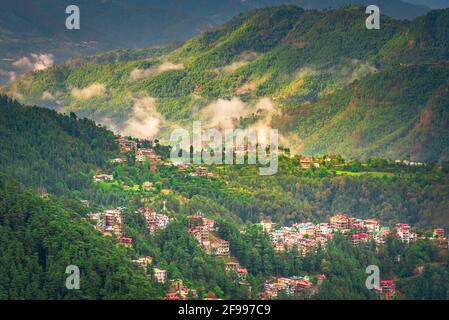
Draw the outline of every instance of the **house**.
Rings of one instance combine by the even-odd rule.
[[[132,246],[133,240],[132,238],[124,236],[122,236],[118,237],[118,239],[119,243],[124,244],[126,246]]]
[[[364,221],[364,226],[366,230],[368,233],[372,233],[375,231],[379,231],[380,225],[379,221],[376,219],[367,219],[365,220]]]
[[[445,236],[445,230],[442,228],[436,228],[433,233],[434,235],[434,237],[439,238],[444,238]]]
[[[221,300],[217,298],[215,293],[211,292],[209,292],[205,295],[204,300]]]
[[[190,163],[179,162],[175,164],[178,169],[181,170],[185,170],[190,167]]]
[[[374,288],[379,295],[382,300],[389,300],[393,298],[396,293],[396,289],[395,282],[394,280],[381,280],[380,282],[380,286]]]
[[[353,246],[356,246],[362,243],[364,243],[368,242],[369,238],[369,234],[367,233],[356,233],[358,234],[353,234],[352,237],[351,236]]]
[[[243,281],[246,280],[246,279],[248,272],[246,268],[237,268],[236,270],[239,280]]]
[[[200,166],[196,168],[195,172],[191,173],[190,176],[198,176],[213,177],[213,174],[208,171],[208,168]]]
[[[175,291],[171,288],[170,288],[168,292],[166,294],[163,300],[181,300],[181,299],[177,292]]]
[[[321,286],[324,280],[326,280],[326,278],[327,278],[325,274],[318,274],[317,277],[317,285],[320,286]]]
[[[147,256],[145,257],[139,258],[135,260],[132,260],[132,262],[136,264],[140,267],[144,269],[148,268],[146,267],[152,264],[152,258],[151,256]]]
[[[220,239],[217,241],[216,241],[212,244],[211,244],[213,249],[215,249],[215,251],[214,251],[216,256],[229,256],[230,252],[229,245],[228,241],[227,241]]]
[[[379,245],[384,244],[386,240],[386,238],[390,236],[390,229],[387,227],[383,227],[378,231],[374,231],[373,234],[373,238],[376,244]]]
[[[166,270],[161,269],[157,268],[153,268],[154,276],[157,282],[161,283],[165,283],[166,281]]]
[[[300,160],[300,167],[303,169],[310,169],[314,164],[314,162],[312,158],[306,157],[301,157]]]
[[[396,235],[401,241],[405,243],[409,243],[415,240],[416,236],[416,233],[412,231],[410,225],[401,223],[400,223],[396,225],[396,231],[397,231]]]
[[[203,227],[205,228],[209,231],[211,232],[215,231],[215,221],[211,219],[205,218],[202,219]]]
[[[332,229],[337,230],[343,233],[349,232],[351,228],[350,221],[349,217],[344,214],[338,214],[336,215],[331,217],[330,220],[330,224]]]
[[[132,152],[136,150],[137,150],[137,143],[134,141],[125,139],[124,137],[120,136],[117,140],[121,152]]]
[[[230,261],[232,262],[226,262],[225,265],[225,270],[228,271],[236,271],[240,266],[238,262],[234,262]]]
[[[142,162],[149,161],[150,163],[150,168],[151,172],[155,172],[158,166],[162,164],[162,160],[161,156],[157,155],[154,149],[138,149],[136,153],[136,161],[138,162]]]
[[[261,225],[264,232],[270,233],[272,229],[273,225],[272,221],[270,220],[272,219],[265,219],[261,221]]]
[[[142,189],[145,191],[150,191],[150,190],[153,186],[153,184],[151,182],[147,181],[142,184]]]
[[[116,158],[109,160],[110,163],[115,164],[121,164],[127,161],[126,160],[126,159],[122,157],[118,157],[120,158]]]
[[[302,223],[298,225],[296,227],[300,235],[303,236],[308,235],[306,236],[314,237],[315,235],[316,227],[314,224],[310,223]]]
[[[95,174],[93,178],[94,182],[98,182],[107,181],[109,182],[114,180],[113,175],[103,174],[97,174],[96,176]]]

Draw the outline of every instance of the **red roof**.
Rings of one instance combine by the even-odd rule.
[[[368,233],[360,233],[352,235],[352,239],[354,240],[361,239],[368,239],[369,237]]]
[[[247,274],[248,272],[246,268],[238,268],[235,270],[239,273],[242,273]]]
[[[132,244],[133,240],[132,238],[128,237],[120,237],[119,236],[118,241],[125,244]]]

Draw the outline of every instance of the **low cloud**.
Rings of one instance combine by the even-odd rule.
[[[159,73],[167,71],[176,70],[180,70],[184,68],[185,67],[181,64],[174,64],[170,62],[165,62],[159,65],[151,66],[150,68],[144,69],[140,69],[136,68],[131,72],[130,77],[132,81],[136,81],[141,79],[146,78]]]
[[[162,115],[156,111],[156,99],[151,97],[145,97],[140,99],[135,100],[133,108],[131,117],[125,122],[123,130],[120,130],[123,135],[136,137],[141,139],[154,137],[155,135],[159,133],[160,126],[163,120]]]
[[[46,53],[42,54],[36,54],[32,53],[28,56],[25,56],[13,62],[13,66],[20,69],[24,71],[37,71],[44,70],[54,65],[54,58],[53,54]]]
[[[238,98],[235,97],[230,100],[220,99],[210,104],[201,111],[204,118],[206,118],[208,122],[208,126],[213,127],[219,129],[229,129],[234,128],[235,124],[239,119],[241,117],[247,114],[248,110],[247,105]]]
[[[241,53],[237,59],[238,60],[226,66],[222,67],[216,69],[217,72],[224,72],[231,73],[242,67],[246,65],[257,57],[259,55],[255,52],[250,51],[246,51],[242,53]]]
[[[54,96],[48,91],[44,91],[42,94],[42,100],[47,101],[54,101],[56,100]]]
[[[76,88],[71,89],[71,94],[75,99],[80,100],[87,100],[92,98],[96,96],[102,96],[106,93],[106,89],[105,85],[99,83],[95,83],[91,85],[82,89]]]
[[[17,79],[17,73],[13,71],[8,71],[0,70],[0,78],[2,78],[6,79],[7,83],[11,83],[16,81]]]

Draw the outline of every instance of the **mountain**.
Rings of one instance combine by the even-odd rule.
[[[449,6],[449,1],[447,0],[406,0],[404,1],[412,4],[425,6],[429,7],[433,9],[444,8],[448,8]]]
[[[73,3],[67,0],[58,1],[42,0],[38,2],[30,0],[2,1],[2,10],[0,14],[0,83],[12,82],[22,73],[31,70],[40,70],[54,64],[61,63],[74,56],[92,54],[106,50],[145,48],[185,40],[218,24],[224,23],[236,15],[260,7],[284,4],[293,4],[310,9],[324,9],[343,6],[353,3],[374,4],[366,0],[238,0],[211,1],[203,0],[133,0],[128,1],[110,0],[83,0],[77,2],[81,13],[81,30],[66,30],[65,25],[65,8]],[[410,19],[425,14],[429,9],[423,6],[414,5],[398,0],[377,0],[375,4],[379,5],[384,13],[391,16]]]
[[[429,161],[447,159],[447,83],[449,52],[449,10],[436,10],[408,22],[383,17],[381,31],[366,30],[364,6],[352,6],[326,11],[309,11],[293,6],[280,6],[255,10],[238,16],[226,24],[186,41],[182,46],[173,50],[116,51],[85,59],[79,59],[41,71],[26,74],[22,79],[1,90],[27,104],[36,104],[94,119],[120,132],[141,137],[156,136],[166,139],[173,128],[179,125],[191,126],[191,119],[197,119],[210,126],[272,127],[281,129],[281,143],[305,154],[337,152],[349,157],[363,158],[380,155],[395,158],[411,158]]]

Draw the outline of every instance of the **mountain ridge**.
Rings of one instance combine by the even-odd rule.
[[[98,59],[86,60],[76,67],[67,64],[27,75],[23,79],[4,89],[5,93],[14,95],[27,104],[41,104],[66,112],[72,111],[104,123],[117,131],[137,133],[130,125],[143,120],[136,116],[136,107],[145,109],[143,122],[154,126],[145,136],[154,135],[163,138],[177,125],[187,125],[191,119],[200,119],[208,125],[230,124],[241,127],[264,127],[275,124],[283,133],[281,143],[305,154],[339,152],[348,157],[384,156],[405,158],[409,155],[416,159],[430,161],[441,160],[447,157],[444,135],[447,131],[445,112],[437,130],[430,134],[431,125],[425,127],[427,133],[419,139],[414,138],[414,133],[422,132],[423,126],[418,126],[419,116],[426,105],[432,104],[435,110],[445,110],[444,99],[434,99],[431,95],[439,88],[445,87],[449,56],[449,10],[435,10],[410,22],[383,18],[381,31],[366,30],[364,23],[364,7],[352,6],[326,11],[306,10],[293,6],[281,6],[256,10],[237,16],[228,23],[190,39],[177,48],[143,58],[131,53],[112,52],[108,61],[97,63]],[[378,120],[359,122],[367,107],[378,100],[393,107],[385,114],[374,108],[372,116]],[[333,122],[336,127],[344,125],[346,134],[338,146],[331,147],[329,143],[333,138],[325,132]],[[355,99],[350,106],[344,97],[355,94],[358,90],[367,95],[371,89],[376,91],[372,101]],[[438,133],[438,138],[431,148],[419,146],[419,141]],[[322,114],[305,119],[309,109],[322,110]],[[402,122],[407,107],[405,101],[410,104],[414,113]],[[113,57],[119,55],[132,57],[115,63]],[[413,146],[397,148],[406,141],[414,141]],[[350,121],[351,110],[357,110],[359,116]],[[400,75],[409,75],[414,81],[409,81],[404,77],[394,81]],[[329,107],[321,106],[327,101],[334,101]],[[360,127],[357,132],[351,131],[350,126]],[[224,113],[222,118],[213,117],[218,113]]]

